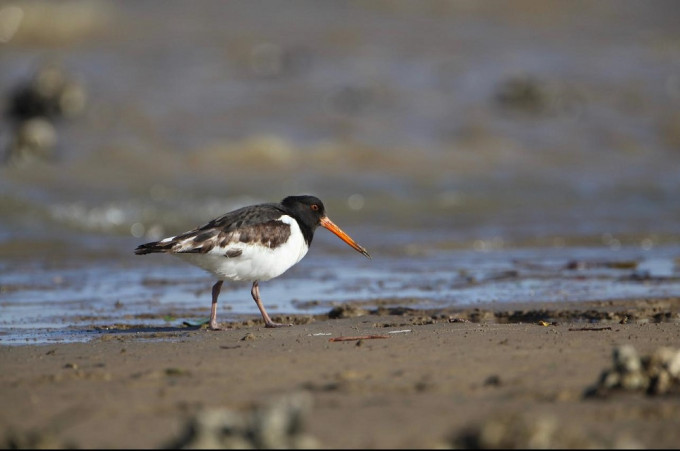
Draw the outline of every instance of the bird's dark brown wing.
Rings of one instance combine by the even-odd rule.
[[[263,204],[256,206],[246,207],[232,211],[211,221],[203,226],[164,240],[144,244],[136,247],[135,254],[144,254],[161,252],[174,253],[206,253],[217,247],[226,248],[231,244],[239,242],[257,244],[273,248],[278,247],[286,241],[291,233],[290,225],[277,219],[287,213],[276,204]]]

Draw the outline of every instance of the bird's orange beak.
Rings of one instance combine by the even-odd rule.
[[[346,243],[359,252],[370,259],[371,257],[369,253],[361,246],[357,243],[348,235],[343,231],[336,225],[326,216],[325,216],[320,219],[320,225],[333,233]]]

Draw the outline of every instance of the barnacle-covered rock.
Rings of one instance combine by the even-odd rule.
[[[635,349],[629,345],[624,345],[614,349],[612,354],[613,360],[613,367],[602,372],[598,381],[594,386],[588,388],[585,393],[585,397],[600,396],[605,396],[618,390],[645,392],[650,395],[662,395],[670,393],[680,393],[680,350],[668,347],[657,348],[651,355],[640,357]]]
[[[303,391],[278,398],[265,405],[260,406],[246,412],[240,412],[229,409],[208,409],[200,412],[190,420],[183,435],[170,444],[170,448],[197,449],[301,449],[318,448],[319,444],[316,439],[304,433],[303,428],[304,417],[311,408],[311,396]]]

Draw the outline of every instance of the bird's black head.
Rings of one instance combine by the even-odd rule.
[[[289,196],[282,200],[281,204],[297,219],[302,222],[313,231],[320,225],[321,218],[322,218],[326,215],[324,206],[320,199],[314,196],[306,195],[302,195],[300,196]]]
[[[317,197],[306,195],[301,196],[290,196],[285,198],[281,203],[283,206],[297,221],[308,245],[310,245],[313,237],[313,233],[319,225],[329,230],[350,246],[365,256],[370,258],[369,253],[336,225],[326,216],[324,204]]]

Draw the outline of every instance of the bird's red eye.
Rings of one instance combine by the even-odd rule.
[[[311,208],[313,211],[317,211],[319,210],[319,206],[317,204],[313,204],[312,203]]]

